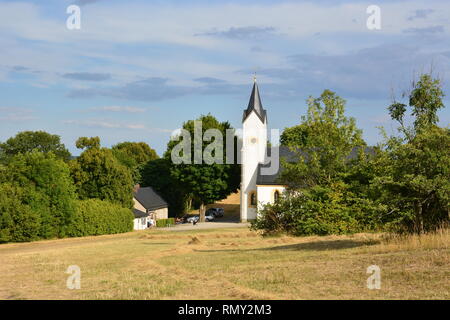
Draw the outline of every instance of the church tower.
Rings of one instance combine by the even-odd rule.
[[[259,163],[265,163],[267,151],[267,115],[262,105],[258,87],[255,79],[249,103],[247,108],[243,114],[243,124],[241,158],[241,194],[240,217],[242,222],[256,219],[256,213],[258,201],[257,189],[256,185]]]

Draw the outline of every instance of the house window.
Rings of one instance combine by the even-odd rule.
[[[145,226],[146,224],[146,218],[142,218],[141,220],[141,224]]]
[[[256,207],[257,205],[257,195],[255,191],[251,191],[253,192],[250,192],[249,199],[249,207]]]
[[[275,203],[279,200],[280,196],[280,192],[277,190],[275,190],[274,195],[274,201]]]

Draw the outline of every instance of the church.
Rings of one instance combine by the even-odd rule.
[[[268,175],[262,173],[262,169],[269,166],[268,162],[270,154],[272,148],[268,148],[268,117],[267,112],[263,107],[257,83],[255,79],[252,91],[247,109],[243,111],[242,128],[241,171],[241,179],[240,218],[241,222],[245,222],[256,219],[257,213],[257,209],[262,207],[265,204],[275,202],[286,189],[286,186],[280,183],[278,178],[282,169],[280,167],[275,174]],[[294,156],[292,152],[286,147],[282,146],[277,148],[278,157],[290,158]]]

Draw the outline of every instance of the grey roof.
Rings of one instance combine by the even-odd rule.
[[[257,83],[255,80],[254,84],[247,109],[244,111],[243,118],[243,122],[250,115],[252,111],[255,111],[256,115],[260,118],[262,122],[266,122],[266,110],[263,108],[261,100]]]
[[[133,208],[133,210],[132,210],[135,217],[136,218],[141,218],[148,217],[149,215],[149,213],[144,212],[140,210]]]
[[[145,209],[150,210],[155,210],[168,207],[168,205],[166,201],[150,187],[143,187],[145,188],[140,188],[135,192],[133,193],[134,197]]]
[[[256,185],[285,185],[278,180],[280,176],[283,171],[283,167],[281,165],[281,159],[279,169],[277,173],[273,175],[261,175],[261,168],[266,168],[270,167],[270,163],[268,164],[258,164],[257,180]],[[292,151],[289,147],[285,146],[278,147],[274,147],[279,149],[279,155],[280,159],[283,158],[288,162],[293,162],[297,161],[298,157],[296,152]],[[352,160],[357,158],[359,150],[359,147],[355,147],[351,152],[347,158],[348,160]],[[364,153],[373,155],[375,152],[374,148],[370,147],[365,147]],[[308,155],[304,152],[299,149],[299,153],[306,157]],[[269,157],[271,154],[271,148],[269,148],[267,153]]]

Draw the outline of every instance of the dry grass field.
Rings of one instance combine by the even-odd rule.
[[[377,234],[359,234],[352,236],[338,236],[294,238],[285,236],[264,238],[246,228],[176,232],[153,230],[116,235],[0,245],[0,299],[450,299],[450,269],[449,230],[420,237],[390,238]],[[66,269],[71,265],[78,265],[81,269],[81,290],[69,290],[66,286]],[[378,265],[381,269],[381,290],[368,290],[366,284],[367,277],[366,270],[369,265]]]

